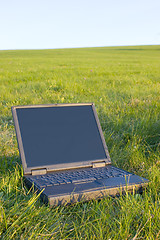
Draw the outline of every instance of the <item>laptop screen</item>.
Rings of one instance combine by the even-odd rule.
[[[27,167],[38,167],[46,165],[62,164],[76,162],[80,162],[107,158],[95,118],[92,107],[91,105],[83,105],[71,106],[73,105],[66,106],[62,106],[42,107],[33,107],[18,108],[16,109],[19,126],[23,145],[24,153]]]

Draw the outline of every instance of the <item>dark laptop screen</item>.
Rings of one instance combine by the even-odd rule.
[[[24,151],[27,167],[37,167],[46,165],[61,164],[76,162],[80,162],[107,158],[105,152],[94,115],[93,110],[91,105],[82,105],[78,106],[63,106],[49,107],[17,108],[16,110],[21,134]]]

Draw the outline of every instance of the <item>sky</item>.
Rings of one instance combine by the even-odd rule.
[[[77,0],[0,0],[0,50],[13,49],[37,49],[64,48],[87,47],[110,46],[144,45],[151,45],[160,44],[160,0]]]

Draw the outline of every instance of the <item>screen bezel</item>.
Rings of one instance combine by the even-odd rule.
[[[12,107],[12,113],[14,121],[17,139],[18,145],[19,150],[23,168],[25,176],[27,174],[31,174],[32,170],[36,170],[45,169],[47,170],[47,172],[59,170],[63,170],[68,169],[86,167],[90,167],[95,162],[100,162],[105,161],[107,165],[108,164],[111,164],[111,162],[107,146],[105,141],[100,123],[98,117],[95,107],[93,103],[72,103],[68,104],[53,104],[35,105],[15,106]],[[86,161],[80,162],[76,162],[61,164],[45,165],[41,166],[27,167],[27,164],[25,156],[23,144],[20,129],[17,114],[17,109],[22,108],[40,108],[45,107],[43,108],[50,107],[57,107],[82,106],[87,106],[85,105],[91,106],[93,111],[93,114],[95,118],[102,143],[102,145],[103,145],[106,157],[105,159],[99,159]]]

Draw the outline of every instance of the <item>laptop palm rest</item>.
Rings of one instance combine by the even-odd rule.
[[[134,175],[129,175],[125,177],[120,177],[106,178],[98,180],[98,183],[103,185],[104,186],[108,188],[118,187],[138,184],[141,184],[148,181],[147,179],[139,177],[140,176]]]
[[[104,189],[104,187],[109,188],[121,187],[138,184],[143,184],[144,182],[148,182],[148,180],[144,178],[142,178],[136,175],[130,175],[125,177],[121,177],[105,178],[100,180],[96,180],[92,182],[84,182],[76,184],[77,183],[71,184],[67,184],[55,186],[49,186],[45,188],[44,193],[50,196],[55,196],[60,195],[73,193],[77,193],[91,191],[95,191],[102,188]]]
[[[44,191],[44,193],[50,196],[56,195],[60,195],[74,193],[78,193],[82,191],[86,191],[98,189],[102,187],[104,185],[96,180],[92,182],[88,182],[76,183],[66,184],[54,186],[47,186]]]

